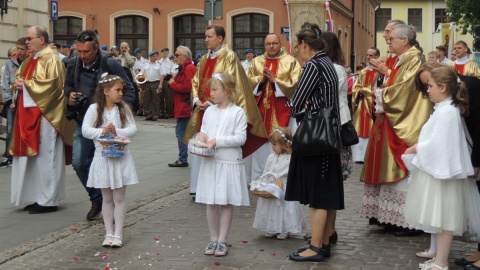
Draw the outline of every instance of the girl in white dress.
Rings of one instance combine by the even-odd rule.
[[[305,228],[305,224],[303,210],[298,201],[284,201],[284,193],[286,188],[288,171],[292,149],[291,147],[292,139],[291,131],[287,128],[276,128],[270,136],[269,140],[272,146],[274,152],[268,158],[262,175],[273,174],[276,179],[281,179],[283,186],[283,194],[281,193],[278,199],[258,198],[257,205],[253,227],[266,232],[265,237],[275,237],[281,240],[288,238],[290,233],[302,233]],[[252,187],[257,184],[257,181],[252,182]]]
[[[133,115],[128,106],[122,100],[123,81],[119,76],[113,75],[107,75],[104,73],[97,87],[95,99],[97,103],[90,106],[87,111],[82,126],[82,133],[85,138],[94,140],[96,149],[93,160],[90,167],[87,187],[101,188],[103,199],[102,209],[106,235],[102,246],[122,247],[122,233],[126,212],[125,194],[126,186],[138,183],[138,180],[133,159],[127,145],[125,148],[123,157],[102,157],[102,145],[96,140],[99,136],[110,134],[116,136],[122,136],[130,139],[134,137],[137,131]],[[113,224],[115,219],[115,231]]]
[[[468,111],[468,100],[464,83],[460,81],[453,69],[449,67],[440,67],[432,70],[428,83],[428,92],[430,100],[435,103],[434,112],[422,128],[417,144],[407,149],[403,158],[411,169],[411,176],[405,206],[405,219],[411,227],[437,235],[437,257],[422,264],[422,269],[448,270],[448,258],[454,234],[475,240],[480,230],[480,212],[477,207],[480,203],[480,197],[474,180],[467,177],[473,174],[473,168],[471,163],[461,119],[461,115]],[[412,160],[409,165],[407,160]]]
[[[250,206],[244,164],[242,160],[242,152],[241,147],[246,141],[247,118],[243,110],[231,102],[236,92],[234,76],[223,73],[215,73],[207,84],[210,89],[211,97],[216,105],[207,108],[204,115],[200,131],[196,137],[196,141],[205,142],[208,146],[217,149],[213,157],[202,157],[196,193],[196,202],[207,204],[207,219],[210,232],[210,240],[204,252],[207,255],[224,256],[228,254],[227,237],[231,225],[233,214],[233,206]]]

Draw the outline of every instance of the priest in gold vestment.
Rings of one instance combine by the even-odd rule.
[[[59,201],[65,198],[66,165],[71,163],[71,150],[73,134],[76,123],[65,118],[64,111],[67,99],[63,93],[63,87],[65,76],[65,68],[57,53],[48,46],[48,34],[45,28],[41,26],[34,26],[27,29],[26,40],[26,45],[33,55],[27,58],[20,67],[16,75],[16,81],[14,85],[14,97],[16,104],[15,117],[9,149],[9,153],[13,156],[11,185],[11,202],[16,205],[32,203],[24,208],[31,214],[38,214],[56,211]]]
[[[408,175],[407,169],[401,158],[407,148],[413,145],[417,142],[420,130],[431,114],[433,106],[430,101],[422,97],[421,92],[417,90],[414,81],[415,75],[421,64],[419,52],[413,45],[416,38],[416,34],[412,27],[402,24],[397,24],[392,29],[390,36],[386,39],[389,46],[390,51],[398,56],[393,69],[389,71],[382,88],[379,97],[375,99],[375,122],[371,131],[361,179],[365,184],[364,196],[361,211],[361,217],[376,218],[380,223],[391,224],[399,227],[398,236],[403,236],[403,228],[409,228],[404,218],[403,211],[408,183],[405,180]]]
[[[207,27],[205,34],[206,38],[206,43],[209,53],[203,56],[198,65],[198,69],[192,81],[192,100],[194,107],[192,115],[186,129],[183,143],[188,144],[188,140],[192,138],[200,129],[205,109],[209,106],[213,104],[210,99],[210,89],[208,89],[207,83],[214,73],[220,72],[229,74],[235,77],[236,81],[236,87],[238,91],[234,103],[243,109],[247,117],[247,140],[242,149],[243,156],[245,157],[251,154],[266,142],[268,141],[268,136],[262,121],[252,93],[252,87],[249,81],[238,57],[230,48],[228,44],[223,44],[225,36],[225,31],[223,27],[218,25],[212,25]],[[190,185],[190,193],[195,195],[201,158],[192,154],[191,164]]]
[[[379,86],[378,81],[379,75],[377,71],[373,69],[370,63],[370,59],[377,59],[380,57],[380,53],[378,49],[373,47],[367,50],[367,67],[360,71],[357,80],[352,88],[353,95],[352,99],[353,115],[353,122],[359,138],[359,143],[353,146],[352,145],[353,159],[354,162],[364,162],[366,148],[368,144],[368,140],[373,122],[373,90]]]
[[[286,106],[287,101],[292,98],[300,78],[302,69],[297,60],[286,52],[282,45],[279,37],[275,34],[271,33],[266,36],[265,41],[265,53],[253,59],[250,67],[247,71],[247,75],[253,88],[253,93],[262,118],[262,121],[269,136],[277,127],[289,127],[293,134],[296,129],[296,120],[290,117],[290,108]],[[248,181],[256,180],[263,172],[266,161],[269,155],[273,153],[271,143],[267,142],[251,155],[245,159],[245,166]]]

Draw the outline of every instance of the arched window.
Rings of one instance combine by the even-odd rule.
[[[233,49],[237,54],[240,59],[245,59],[244,53],[246,49],[251,48],[256,52],[260,51],[264,53],[264,41],[266,36],[269,32],[269,18],[267,15],[252,13],[250,14],[246,14],[240,15],[233,17],[233,44],[232,42]]]
[[[141,48],[143,57],[147,55],[149,46],[149,35],[148,37],[149,29],[148,18],[141,16],[124,16],[119,18],[115,19],[116,27],[115,45],[119,46],[123,42],[127,42],[130,46],[132,55],[135,48]]]
[[[204,16],[195,14],[190,14],[186,15],[175,17],[174,22],[174,49],[180,45],[188,47],[191,51],[193,55],[191,56],[194,57],[198,52],[203,54],[207,53],[207,49],[205,41],[205,30],[208,25],[208,21],[204,19]]]
[[[54,41],[60,44],[72,44],[76,43],[78,33],[82,31],[82,19],[75,17],[67,16],[58,18],[58,20],[53,22]]]

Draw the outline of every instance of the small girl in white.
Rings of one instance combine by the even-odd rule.
[[[95,99],[97,103],[90,106],[87,111],[82,126],[82,133],[85,138],[94,140],[96,149],[93,160],[90,167],[87,187],[101,188],[103,199],[102,209],[106,235],[102,246],[122,247],[122,233],[126,212],[125,194],[126,186],[138,183],[138,180],[133,159],[127,145],[123,157],[102,157],[102,145],[96,140],[99,136],[104,135],[111,134],[115,136],[123,136],[130,139],[134,137],[137,131],[133,115],[128,106],[122,100],[123,81],[119,76],[103,74],[101,79],[98,84]],[[115,219],[115,232],[112,224]]]
[[[299,202],[293,201],[285,201],[284,197],[291,154],[292,150],[291,146],[292,136],[290,129],[286,128],[277,128],[272,133],[269,138],[274,152],[268,158],[262,175],[273,174],[275,179],[281,179],[283,186],[283,195],[281,191],[278,199],[274,199],[258,198],[257,205],[253,227],[266,232],[265,237],[275,237],[282,240],[288,238],[290,233],[302,233],[305,228],[305,224],[303,210]],[[256,184],[254,180],[252,187]]]
[[[411,165],[406,162],[407,166],[411,168],[411,176],[405,206],[405,219],[411,227],[436,235],[437,241],[437,253],[435,258],[422,264],[422,269],[448,270],[448,258],[454,234],[460,236],[477,236],[480,229],[480,214],[478,210],[480,203],[480,198],[475,180],[468,178],[473,172],[462,123],[461,116],[468,112],[468,99],[465,84],[461,82],[452,68],[448,67],[440,67],[432,70],[428,83],[428,94],[431,101],[435,103],[434,112],[421,130],[417,144],[407,149],[405,155],[414,154],[413,160],[411,156],[401,157],[406,161],[411,160]]]
[[[244,163],[242,159],[242,151],[241,147],[246,141],[247,118],[243,110],[239,107],[232,103],[236,92],[234,76],[223,73],[214,73],[208,83],[210,90],[211,97],[216,105],[208,107],[205,112],[200,131],[196,137],[197,141],[204,142],[210,147],[216,148],[215,156],[202,158],[196,193],[196,202],[207,204],[207,219],[210,232],[210,240],[204,252],[205,255],[225,256],[228,252],[227,243],[227,236],[231,225],[233,214],[233,206],[250,206]]]

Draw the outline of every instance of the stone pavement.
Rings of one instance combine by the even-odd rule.
[[[361,169],[361,165],[354,165],[354,173],[345,183],[346,210],[338,211],[337,220],[338,243],[332,247],[332,257],[321,263],[299,263],[288,261],[288,254],[305,244],[300,235],[286,240],[266,239],[261,232],[251,227],[255,212],[256,198],[251,196],[251,207],[235,207],[233,223],[229,236],[230,249],[227,257],[219,258],[203,255],[203,250],[209,238],[204,205],[194,203],[189,195],[187,181],[164,188],[159,191],[129,203],[126,223],[124,231],[124,247],[117,249],[105,248],[101,247],[104,234],[103,223],[99,220],[92,222],[76,222],[60,230],[39,237],[12,249],[0,253],[0,269],[69,269],[73,270],[114,269],[174,269],[178,270],[215,269],[363,269],[367,270],[404,269],[418,269],[418,264],[424,260],[415,257],[415,253],[427,247],[429,243],[429,235],[398,239],[377,226],[369,226],[367,220],[358,216],[363,187],[357,180]],[[475,251],[477,245],[454,241],[450,258],[457,258]],[[463,269],[454,265],[451,259],[451,269]],[[309,211],[306,207],[304,213],[308,216]]]

